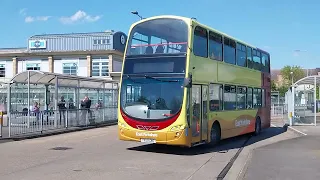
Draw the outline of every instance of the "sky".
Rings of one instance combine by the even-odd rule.
[[[141,16],[146,17],[161,15],[175,15],[189,17],[195,17],[200,22],[250,44],[265,50],[270,53],[271,59],[271,68],[278,69],[286,65],[296,65],[306,68],[313,68],[320,67],[320,57],[319,53],[320,47],[320,24],[318,19],[319,15],[320,1],[314,0],[270,0],[266,1],[246,0],[241,1],[235,0],[203,0],[199,1],[189,0],[164,0],[158,1],[136,0],[119,0],[115,1],[107,0],[54,0],[49,1],[23,0],[0,0],[0,48],[27,47],[27,40],[30,36],[40,34],[63,33],[88,32],[96,32],[108,30],[122,31],[128,34],[129,26],[140,18],[130,13],[132,11],[138,11]]]

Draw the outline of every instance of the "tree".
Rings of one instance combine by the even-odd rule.
[[[275,82],[275,80],[271,80],[271,91],[277,91],[278,90],[277,86]]]
[[[291,84],[292,79],[293,77],[293,82],[295,82],[304,77],[305,77],[305,74],[303,70],[300,66],[292,66],[286,65],[288,66],[284,66],[281,70],[281,72],[280,72],[284,81],[283,85],[286,86],[290,86]],[[291,73],[292,71],[292,75]]]
[[[288,91],[289,87],[290,86],[284,85],[283,85],[278,88],[279,94],[281,97],[284,97],[286,92]]]

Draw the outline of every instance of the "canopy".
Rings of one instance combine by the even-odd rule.
[[[320,77],[319,75],[315,75],[313,76],[308,76],[301,79],[295,82],[294,85],[314,85],[316,82],[316,84],[320,84]]]
[[[55,85],[56,81],[55,79],[58,78],[58,86],[71,87],[90,88],[92,89],[97,88],[106,88],[106,84],[118,83],[117,82],[119,81],[110,80],[101,78],[85,77],[79,76],[69,75],[54,73],[44,72],[42,71],[28,70],[15,75],[11,80],[10,83],[21,83],[25,84],[28,83],[28,73],[30,76],[30,84],[38,84]],[[103,87],[103,86],[105,82],[105,86]],[[78,80],[79,82],[79,87],[78,84]]]

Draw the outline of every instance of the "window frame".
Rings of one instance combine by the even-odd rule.
[[[0,66],[0,70],[1,74],[0,72],[0,77],[1,77],[5,78],[6,76],[6,64],[5,63],[1,63]]]
[[[224,50],[223,37],[221,34],[211,31],[209,31],[208,46],[208,54],[210,55],[208,55],[210,59],[218,61],[223,61],[223,59],[224,53],[223,55]],[[211,56],[211,52],[213,52],[210,45],[211,44],[210,42],[212,41],[220,45],[221,47],[221,59],[216,59]]]
[[[63,62],[62,65],[62,74],[71,75],[76,75],[77,76],[78,75],[79,65],[77,62]],[[66,66],[70,68],[69,71],[69,73],[65,73],[64,70],[66,64],[75,64],[76,66],[75,65],[76,69],[76,74],[72,74],[71,72],[71,68],[75,66]]]
[[[236,58],[237,60],[236,55],[236,46],[237,42],[234,40],[228,37],[224,36],[223,39],[223,62],[228,63],[226,64],[231,64],[236,65],[236,61],[237,63]],[[226,47],[231,48],[233,48],[234,57],[233,62],[226,62],[226,57],[225,59],[226,55],[225,57],[226,53],[225,52]]]
[[[223,111],[224,109],[224,86],[223,84],[215,83],[210,83],[208,87],[209,93],[209,112],[214,112]],[[210,97],[210,93],[211,89],[209,88],[212,86],[216,86],[214,85],[219,86],[219,93],[218,91],[219,95],[218,94],[219,98],[219,110],[212,110],[211,107],[211,101],[212,101]]]
[[[236,85],[226,84],[223,86],[223,110],[226,111],[233,111],[237,110],[237,87]],[[225,91],[226,91],[225,89],[228,85],[231,89],[231,87],[235,87],[235,93],[234,91],[235,96],[235,100],[234,103],[235,101],[234,108],[232,109],[225,109],[226,105],[225,107]]]
[[[194,28],[193,33],[193,53],[194,55],[199,57],[208,58],[209,46],[208,40],[208,36],[209,34],[207,29],[201,26],[198,25]],[[204,55],[203,57],[200,52],[199,55],[196,50],[198,46],[195,47],[195,43],[196,37],[206,38],[206,44],[205,48],[200,47],[200,50],[205,49],[206,53],[205,57]],[[205,35],[201,34],[196,34],[197,32],[200,33],[200,31],[204,31],[202,33],[206,32],[205,33]]]
[[[236,65],[240,66],[241,67],[247,67],[247,54],[246,45],[243,44],[239,42],[236,42],[236,47],[237,45],[236,52]],[[245,60],[245,64],[243,65],[239,65],[238,56],[238,51],[242,52],[243,54],[243,51],[245,55],[244,56]]]

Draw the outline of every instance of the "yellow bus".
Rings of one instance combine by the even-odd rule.
[[[118,135],[120,140],[163,144],[190,147],[207,143],[214,145],[220,140],[248,133],[259,134],[262,129],[270,127],[270,57],[269,53],[207,26],[191,18],[167,15],[151,17],[137,22],[132,25],[129,31],[123,62],[120,84],[118,112]]]

